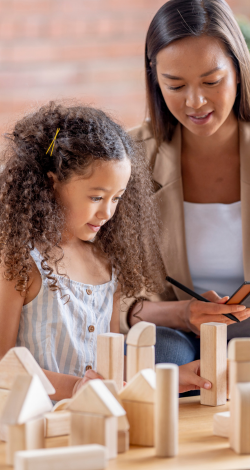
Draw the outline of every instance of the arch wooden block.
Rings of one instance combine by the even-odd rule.
[[[135,346],[139,347],[154,346],[156,342],[156,328],[155,324],[143,321],[137,323],[129,330],[126,341],[127,345]]]
[[[200,371],[201,376],[212,382],[212,388],[209,390],[201,389],[200,393],[201,399],[201,404],[205,405],[214,406],[222,405],[226,403],[227,391],[226,377],[227,375],[227,324],[212,322],[210,323],[205,323],[201,325],[201,348]]]
[[[127,349],[127,359],[126,363],[127,365],[126,370],[127,368],[126,377],[128,382],[140,371],[146,369],[155,369],[155,346],[137,347],[128,344]]]
[[[155,415],[155,439],[156,455],[159,457],[172,457],[178,454],[178,449],[178,399],[179,373],[178,366],[174,364],[157,364],[156,369],[156,392]]]
[[[124,370],[124,335],[115,333],[105,333],[97,336],[97,372],[101,374],[105,379],[110,379],[115,381],[119,392],[123,386]]]

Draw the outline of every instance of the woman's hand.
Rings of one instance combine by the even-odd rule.
[[[237,317],[241,321],[242,321],[250,317],[250,309],[248,309],[242,305],[224,305],[227,301],[229,297],[225,297],[221,298],[213,291],[209,291],[202,295],[210,301],[210,303],[199,301],[194,298],[187,302],[185,307],[184,314],[184,320],[187,330],[192,331],[197,334],[201,333],[200,332],[200,326],[202,323],[213,322],[217,322],[224,323],[228,325],[233,324],[234,322],[222,314],[230,313]]]
[[[210,389],[212,385],[209,381],[205,379],[200,377],[200,361],[199,360],[180,366],[179,367],[179,393],[186,392],[192,390],[197,390],[201,388]]]
[[[83,378],[80,378],[75,384],[73,389],[72,396],[73,397],[79,389],[83,387],[89,380],[98,379],[104,380],[103,379],[103,377],[92,369],[88,370],[87,370]]]

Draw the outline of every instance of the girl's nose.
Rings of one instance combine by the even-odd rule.
[[[97,217],[100,219],[104,220],[108,220],[110,219],[112,214],[111,209],[111,208],[110,204],[107,204],[102,207],[102,208],[98,210]]]
[[[202,93],[200,89],[199,91],[189,91],[189,92],[186,98],[186,106],[193,109],[198,109],[207,104],[207,101],[205,97]]]

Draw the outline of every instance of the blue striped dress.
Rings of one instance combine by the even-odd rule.
[[[66,303],[67,297],[62,298],[59,290],[53,292],[49,288],[46,276],[41,266],[41,256],[38,250],[34,249],[31,254],[41,274],[42,282],[40,291],[36,298],[22,308],[16,346],[23,346],[28,348],[40,366],[47,370],[82,377],[87,369],[96,369],[96,346],[98,334],[109,332],[113,306],[113,296],[116,289],[116,279],[113,271],[111,281],[101,285],[89,285],[72,280],[65,279],[63,276],[55,275],[63,294],[70,294],[70,300]]]

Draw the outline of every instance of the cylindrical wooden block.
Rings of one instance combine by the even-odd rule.
[[[159,457],[172,457],[178,454],[178,391],[179,373],[178,366],[174,364],[156,364],[156,391],[155,414],[155,439],[156,455]]]

